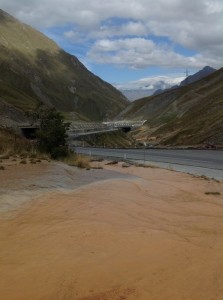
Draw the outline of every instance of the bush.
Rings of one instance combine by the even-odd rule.
[[[37,118],[40,123],[40,128],[37,132],[38,145],[41,152],[49,153],[54,160],[58,158],[67,156],[68,152],[68,146],[66,142],[67,137],[66,132],[70,125],[69,123],[65,123],[63,117],[60,112],[56,111],[56,109],[52,108],[40,107],[37,113]]]
[[[61,146],[55,147],[53,148],[50,154],[52,155],[50,156],[54,159],[56,159],[60,157],[66,157],[68,154],[68,148],[65,144],[64,146],[60,145]]]

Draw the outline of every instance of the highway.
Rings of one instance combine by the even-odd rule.
[[[101,148],[75,147],[75,152],[95,156],[110,157],[129,160],[144,162],[146,163],[153,162],[158,165],[166,167],[170,167],[177,170],[200,175],[206,175],[210,177],[214,177],[219,179],[223,179],[223,151],[217,150],[177,150],[155,149],[117,149]]]

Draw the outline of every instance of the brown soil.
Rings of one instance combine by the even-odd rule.
[[[0,227],[0,299],[5,300],[161,300],[223,300],[223,196],[223,184],[161,169],[129,167],[124,169],[119,165],[104,166],[104,168],[132,175],[137,177],[124,176],[83,186],[75,190],[68,189],[47,191],[9,212],[3,211],[1,214]],[[21,173],[24,180],[30,176],[28,168],[32,168],[32,176],[38,178],[44,168],[46,176],[53,175],[55,168],[47,164],[43,165],[25,166],[27,172]],[[7,178],[22,166],[12,166],[0,174],[0,191],[11,194],[6,189]],[[15,176],[11,182],[16,186],[20,176]],[[204,192],[219,192],[220,195],[206,194]],[[25,192],[24,187],[17,187],[18,191]],[[102,175],[107,170],[98,170]]]

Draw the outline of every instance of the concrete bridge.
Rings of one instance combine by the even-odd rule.
[[[68,131],[67,132],[69,139],[76,139],[81,136],[90,135],[109,132],[116,131],[120,129],[121,129],[126,132],[138,127],[140,127],[147,121],[145,120],[139,121],[123,120],[121,121],[99,122],[72,122]],[[23,135],[27,137],[28,138],[35,138],[37,129],[39,128],[39,124],[29,125],[31,124],[24,124],[20,126],[20,130],[22,131]]]
[[[115,131],[122,129],[127,132],[134,128],[141,127],[146,121],[147,120],[137,121],[124,120],[120,121],[100,122],[72,122],[68,131],[68,136],[72,139],[73,137],[73,139],[77,138],[81,136],[88,135],[103,133]]]
[[[123,120],[119,121],[114,121],[108,122],[104,122],[102,123],[108,125],[106,126],[111,126],[115,128],[123,128],[130,127],[131,129],[134,128],[140,127],[147,121],[145,120],[138,121],[126,120]]]

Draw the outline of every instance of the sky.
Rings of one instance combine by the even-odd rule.
[[[192,74],[208,65],[217,69],[223,66],[223,0],[61,0],[0,0],[0,8],[6,11],[23,22],[37,29],[55,41],[64,50],[74,55],[91,71],[106,81],[123,88],[128,88],[132,86],[139,87],[150,79],[157,80],[162,77],[175,83],[179,82],[185,75],[186,69]]]

